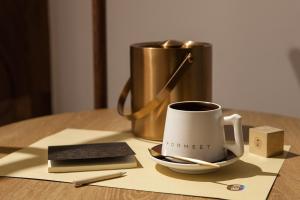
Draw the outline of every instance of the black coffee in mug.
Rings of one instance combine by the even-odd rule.
[[[188,102],[180,102],[174,103],[170,105],[170,108],[177,110],[188,111],[210,111],[215,110],[219,108],[220,108],[220,106],[216,104],[209,102],[196,102],[190,101]]]

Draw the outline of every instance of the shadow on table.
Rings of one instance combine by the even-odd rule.
[[[211,182],[226,181],[241,178],[247,178],[257,176],[274,176],[278,175],[275,173],[263,172],[259,166],[239,160],[237,162],[229,166],[220,169],[214,172],[212,172],[204,174],[197,174],[199,175],[191,174],[183,174],[175,172],[166,167],[160,165],[156,165],[156,170],[162,174],[166,176],[178,179],[192,181],[207,182]]]
[[[132,137],[132,131],[130,130],[126,130],[128,131],[117,132],[119,133],[108,136],[104,137],[100,137],[100,138],[87,141],[83,141],[86,143],[91,143],[108,142],[115,142],[123,140],[125,140]]]
[[[19,149],[21,148],[13,147],[0,147],[0,152],[0,153],[4,152],[2,150],[6,151],[7,152],[11,152],[11,150],[19,150],[19,154],[24,154],[26,158],[15,160],[10,160],[12,161],[5,164],[0,165],[0,174],[1,176],[5,176],[24,169],[29,168],[47,163],[47,150],[38,148],[30,147],[25,148],[20,150]],[[2,178],[4,177],[0,177],[0,179]]]
[[[25,158],[16,161],[12,161],[3,165],[0,165],[0,175],[5,176],[24,169],[33,167],[41,165],[47,163],[47,149],[43,149],[32,147],[28,147],[23,149],[19,147],[12,147],[0,146],[0,154],[8,154],[18,150],[21,153],[26,154]],[[240,172],[243,176],[248,177],[259,175],[275,175],[268,173],[262,172],[260,168],[252,164],[246,163],[242,161],[237,161],[234,165],[223,168],[213,173],[219,173],[218,178],[219,179],[214,181],[228,180],[240,177]],[[180,178],[184,177],[189,178],[193,178],[199,181],[213,181],[208,178],[212,176],[204,175],[195,176],[193,175],[183,175],[172,171],[167,168],[160,166],[156,166],[157,170],[161,173],[166,175]],[[85,143],[90,143],[105,142],[125,140],[126,139],[132,137],[130,129],[129,131],[120,132],[111,136],[103,137],[89,141],[85,141]],[[244,137],[247,142],[248,140],[249,129],[252,126],[243,126],[244,133]],[[233,131],[231,126],[225,127],[226,133],[226,137],[230,138]],[[293,158],[299,156],[298,154],[287,152],[287,158]],[[232,166],[240,166],[235,169],[233,174],[230,170]],[[138,167],[142,167],[141,162]],[[283,158],[282,157],[277,158]]]
[[[0,163],[0,181],[3,176],[9,175],[15,172],[41,165],[45,165],[47,163],[48,159],[48,153],[47,149],[44,149],[32,147],[24,147],[26,148],[14,147],[0,146],[0,154],[7,154],[12,153],[16,151],[19,151],[20,155],[22,154],[23,159],[11,160],[11,161],[1,165],[1,160]],[[105,137],[101,137],[97,139],[86,141],[83,142],[88,143],[108,142],[125,140],[126,139],[132,137],[131,132],[132,131],[124,131],[116,134]],[[140,169],[143,165],[139,162],[138,161],[138,166]]]
[[[234,141],[234,135],[233,126],[229,125],[225,125],[224,127],[225,135],[226,140],[233,141]],[[244,143],[247,144],[249,143],[249,129],[252,128],[253,128],[253,126],[245,125],[242,126],[243,133]]]
[[[23,149],[20,147],[14,147],[0,146],[0,154],[9,154],[18,150]]]
[[[272,158],[283,159],[291,159],[299,156],[299,154],[296,154],[292,152],[287,151],[283,150],[285,151],[281,154],[277,156],[273,156]]]
[[[233,126],[229,125],[225,125],[224,128],[225,133],[225,137],[227,141],[234,141],[234,135]],[[299,154],[296,154],[292,152],[288,151],[284,151],[283,154],[273,157],[272,158],[289,159],[294,158],[299,156]],[[249,129],[252,128],[253,128],[253,126],[245,125],[242,126],[244,142],[245,144],[249,144]]]

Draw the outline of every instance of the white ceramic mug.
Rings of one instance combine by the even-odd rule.
[[[244,145],[241,121],[241,115],[235,114],[224,117],[222,115],[222,110],[220,105],[211,102],[193,101],[185,101],[173,103],[168,106],[163,139],[162,151],[162,155],[167,156],[180,156],[198,159],[213,162],[222,160],[226,155],[227,149],[233,152],[238,157],[242,156],[244,152]],[[233,124],[235,143],[231,144],[226,143],[224,132],[224,124]]]

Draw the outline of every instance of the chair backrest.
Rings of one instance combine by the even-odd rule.
[[[106,54],[106,23],[105,25],[106,19],[106,11],[105,0],[92,0],[93,23],[93,46],[94,68],[94,104],[95,108],[107,108],[107,85]]]
[[[47,1],[9,1],[0,1],[0,25],[1,29],[0,34],[0,125],[6,124],[12,122],[39,116],[51,114],[51,101],[49,49],[48,15]]]

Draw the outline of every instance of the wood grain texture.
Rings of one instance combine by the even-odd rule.
[[[93,23],[93,49],[94,71],[94,104],[95,108],[107,108],[107,81],[106,58],[106,5],[105,0],[92,0]]]
[[[9,153],[29,145],[46,136],[53,134],[66,128],[77,128],[95,130],[130,131],[130,122],[118,116],[117,112],[112,110],[96,110],[96,111],[73,113],[68,113],[27,120],[1,127],[0,130],[0,157],[4,156]],[[8,178],[0,177],[0,199],[148,199],[153,199],[158,200],[163,199],[182,200],[201,199],[203,198],[178,195],[174,195],[150,192],[92,186],[88,186],[80,188],[74,188],[73,184],[14,178]],[[238,113],[243,116],[243,124],[247,126],[257,126],[268,125],[286,130],[285,131],[285,144],[293,145],[286,161],[284,163],[269,195],[269,199],[300,199],[300,160],[299,156],[300,152],[300,119],[269,114],[243,111],[226,110],[224,114]]]

